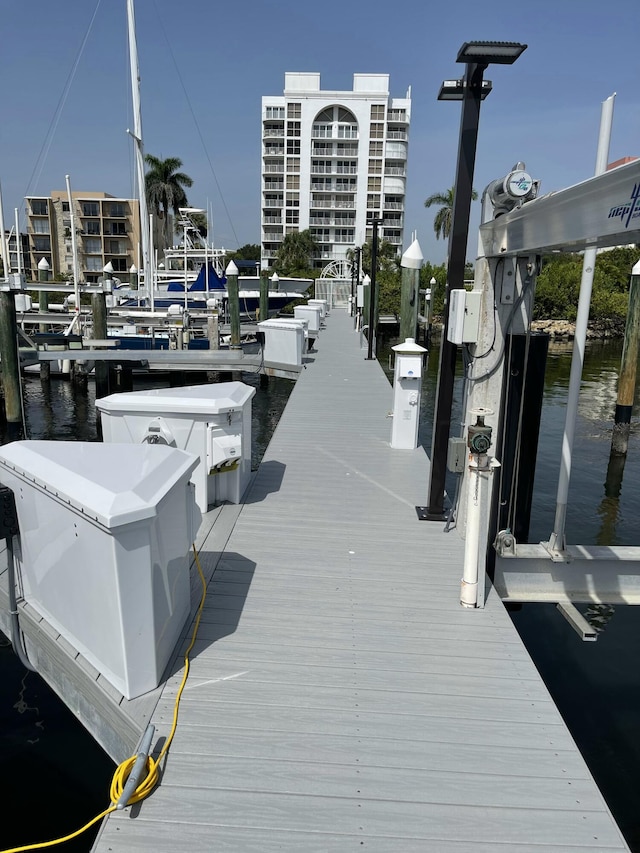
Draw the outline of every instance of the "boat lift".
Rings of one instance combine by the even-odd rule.
[[[536,198],[515,200],[513,209],[499,216],[487,190],[483,196],[483,220],[479,232],[479,247],[471,309],[479,304],[479,316],[475,332],[463,337],[471,363],[468,368],[464,418],[467,434],[477,418],[489,429],[489,447],[484,447],[485,463],[492,462],[497,471],[497,463],[491,458],[491,431],[495,437],[503,404],[503,381],[506,364],[505,351],[508,334],[529,335],[535,286],[542,253],[583,250],[588,257],[595,249],[640,243],[640,160],[635,160],[560,191]],[[554,602],[584,639],[595,639],[594,632],[573,603],[640,604],[640,547],[567,545],[564,539],[564,511],[561,505],[563,477],[565,503],[571,462],[571,444],[565,431],[555,528],[547,542],[528,544],[518,543],[511,530],[499,531],[494,542],[489,542],[492,496],[495,501],[495,476],[487,469],[484,475],[491,483],[485,494],[487,498],[475,519],[466,519],[469,490],[478,490],[477,456],[470,447],[471,463],[464,472],[457,526],[472,532],[474,523],[480,527],[478,552],[471,556],[471,579],[478,583],[471,602],[462,601],[463,605],[482,607],[485,599],[484,578],[495,548],[494,586],[504,602]],[[465,559],[465,577],[469,567]]]

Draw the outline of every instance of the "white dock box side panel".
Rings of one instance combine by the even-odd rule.
[[[294,317],[297,319],[308,319],[309,321],[308,331],[310,336],[315,337],[319,334],[320,328],[321,310],[319,306],[307,305],[299,305],[294,307]]]
[[[323,299],[317,299],[311,298],[307,300],[307,305],[311,307],[319,307],[321,312],[320,316],[322,321],[327,315],[328,313],[328,304],[327,300]]]
[[[264,335],[264,358],[266,362],[271,362],[285,365],[298,366],[302,365],[302,355],[305,350],[305,320],[293,320],[270,319],[257,324]]]
[[[256,390],[240,381],[169,389],[165,388],[115,394],[96,400],[96,407],[101,411],[104,442],[126,442],[170,445],[196,455],[201,461],[191,477],[196,490],[196,499],[202,513],[206,512],[209,505],[226,501],[239,504],[251,478],[251,400]]]
[[[132,699],[156,687],[173,653],[190,610],[189,551],[201,519],[189,479],[198,459],[181,451],[163,446],[106,444],[83,442],[19,441],[0,448],[0,481],[15,493],[20,532],[19,546],[16,550],[24,598],[125,697]]]

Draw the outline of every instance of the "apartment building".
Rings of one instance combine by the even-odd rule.
[[[300,73],[286,72],[283,96],[262,97],[261,241],[263,269],[272,267],[284,236],[293,231],[310,230],[319,248],[312,266],[320,269],[332,261],[345,259],[348,249],[361,245],[371,237],[371,218],[382,218],[381,238],[395,245],[401,254],[403,244],[408,144],[411,109],[410,89],[404,98],[390,98],[388,74],[354,74],[352,91],[321,90],[319,73]]]
[[[137,200],[117,198],[105,192],[72,192],[73,222],[76,234],[80,281],[95,282],[103,275],[103,268],[109,261],[112,265],[115,275],[127,280],[132,264],[139,268],[140,225],[139,204]],[[24,269],[28,279],[36,280],[38,262],[44,257],[49,264],[51,276],[73,273],[72,232],[72,215],[66,191],[53,191],[50,196],[30,196],[26,198],[28,252],[24,259]]]

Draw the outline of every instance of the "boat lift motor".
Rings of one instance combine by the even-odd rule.
[[[537,195],[539,182],[532,179],[525,169],[524,162],[518,162],[506,176],[495,180],[489,184],[485,191],[485,195],[493,206],[493,212],[494,218],[503,215],[520,206],[527,201],[533,200]]]

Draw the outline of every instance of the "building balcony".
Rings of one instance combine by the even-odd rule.
[[[354,181],[347,184],[343,184],[336,181],[329,181],[321,183],[312,181],[311,182],[311,192],[331,192],[333,191],[349,193],[355,193],[357,190],[356,182]]]
[[[406,177],[406,168],[402,167],[385,167],[384,174],[387,176],[395,176]]]
[[[281,208],[284,206],[283,199],[267,199],[263,201],[263,208]]]
[[[268,174],[279,173],[284,173],[284,163],[275,163],[271,164],[265,164],[264,173],[270,173]]]
[[[407,132],[404,130],[387,130],[387,140],[400,140],[407,141]]]
[[[284,156],[285,150],[284,146],[270,147],[272,146],[265,146],[263,150],[263,156],[267,157],[276,156]]]
[[[284,181],[265,181],[264,186],[264,191],[275,191],[284,190]]]
[[[387,113],[387,121],[390,122],[405,123],[409,123],[409,119],[405,110],[398,110],[390,109]]]
[[[263,138],[269,138],[280,137],[284,138],[285,134],[283,126],[282,128],[276,129],[271,128],[269,129],[264,129],[263,134]]]
[[[282,219],[281,215],[264,215],[262,220],[264,224],[282,224]]]
[[[384,210],[403,210],[404,208],[403,203],[395,202],[383,202],[382,206]]]

